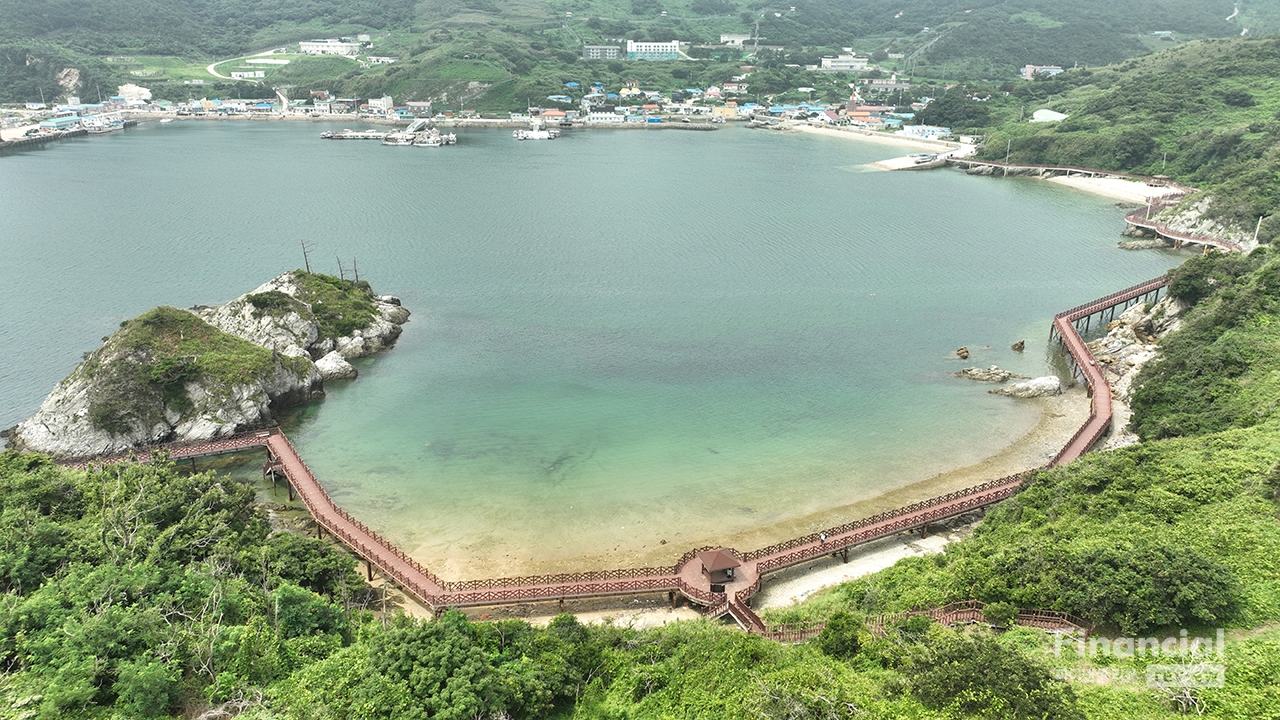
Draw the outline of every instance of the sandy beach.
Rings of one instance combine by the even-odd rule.
[[[1031,430],[998,453],[972,465],[949,471],[868,499],[726,538],[725,545],[745,549],[761,546],[1027,470],[1045,465],[1088,417],[1089,401],[1082,387],[1075,387],[1056,397],[1022,401],[1038,403],[1042,417]],[[922,537],[914,533],[904,533],[853,549],[848,563],[828,557],[767,576],[755,605],[759,609],[785,607],[801,601],[818,590],[888,568],[902,558],[940,551],[945,545],[969,535],[971,524]],[[611,622],[645,628],[700,615],[687,608],[671,609],[664,594],[565,601],[564,608],[586,622]],[[536,624],[547,622],[561,611],[557,602],[467,609],[468,616],[479,619],[523,618]],[[388,595],[392,605],[416,616],[430,616],[430,611],[392,588]],[[666,549],[636,559],[636,565],[669,563],[672,552],[683,548]],[[580,567],[600,565],[584,555]]]
[[[1138,204],[1146,204],[1149,200],[1181,193],[1177,188],[1153,186],[1148,185],[1140,181],[1115,178],[1080,176],[1058,176],[1045,179],[1049,182],[1106,197]]]
[[[792,130],[812,134],[828,136],[906,148],[922,151],[939,152],[958,150],[966,146],[956,143],[915,139],[884,133],[859,130],[817,126],[805,124],[792,124],[784,126],[786,130]]]

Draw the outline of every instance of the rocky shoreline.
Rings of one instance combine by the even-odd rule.
[[[1140,304],[1129,308],[1107,326],[1108,334],[1087,344],[1111,385],[1113,419],[1111,432],[1100,449],[1113,449],[1138,443],[1141,439],[1128,428],[1131,411],[1129,403],[1134,388],[1133,384],[1141,369],[1159,354],[1158,340],[1180,327],[1182,314],[1188,309],[1188,305],[1172,297],[1167,297],[1149,307]]]
[[[375,296],[369,286],[327,276],[296,271],[283,274],[224,305],[179,309],[161,306],[122,324],[45,398],[37,414],[2,433],[11,448],[65,457],[118,453],[156,443],[208,441],[273,424],[278,409],[323,397],[325,381],[353,380],[359,373],[349,361],[380,352],[394,345],[410,315],[395,296]]]

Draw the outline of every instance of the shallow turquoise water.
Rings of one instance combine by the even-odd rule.
[[[181,122],[56,144],[0,159],[0,218],[7,260],[0,268],[0,424],[29,416],[46,392],[122,320],[161,302],[180,306],[222,302],[301,262],[298,240],[312,241],[317,269],[330,272],[354,256],[377,290],[399,295],[415,315],[395,350],[360,363],[360,380],[330,386],[327,400],[294,413],[294,441],[339,502],[419,556],[447,570],[481,561],[530,566],[585,555],[622,557],[666,538],[678,548],[858,500],[991,455],[1028,430],[1037,412],[952,377],[955,347],[981,348],[972,360],[1035,375],[1049,371],[1046,336],[1051,313],[1159,274],[1184,256],[1115,249],[1123,217],[1113,202],[1033,181],[972,178],[957,172],[870,173],[861,166],[905,151],[840,139],[729,129],[713,133],[638,131],[571,132],[553,143],[516,143],[505,131],[462,131],[458,146],[429,150],[320,140],[313,124]],[[1030,340],[1025,356],[1005,349],[1020,337]]]

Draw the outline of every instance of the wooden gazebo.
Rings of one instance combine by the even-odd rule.
[[[711,583],[720,585],[735,580],[735,570],[743,564],[735,555],[725,548],[703,551],[697,555],[703,566],[703,571],[708,577]]]

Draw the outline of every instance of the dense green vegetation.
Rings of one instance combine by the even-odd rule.
[[[353,64],[276,69],[268,81],[367,97],[386,93],[402,99],[434,99],[485,111],[512,111],[562,91],[564,81],[602,81],[614,87],[633,73],[646,74],[645,86],[666,91],[723,82],[748,54],[718,45],[720,33],[758,34],[763,50],[750,62],[767,69],[809,64],[846,46],[871,55],[892,70],[908,69],[916,76],[966,80],[1004,80],[1025,63],[1093,66],[1124,60],[1161,45],[1150,36],[1156,30],[1174,30],[1180,38],[1236,36],[1245,26],[1255,33],[1280,27],[1280,11],[1249,6],[1231,22],[1232,0],[1141,0],[1129,3],[1083,0],[1066,5],[1042,0],[1014,0],[977,7],[954,0],[918,0],[904,5],[881,0],[804,0],[776,8],[751,0],[433,0],[337,3],[332,0],[290,0],[267,4],[225,0],[210,5],[184,0],[120,0],[86,4],[70,0],[0,1],[0,102],[36,99],[41,88],[49,99],[64,93],[65,67],[79,69],[79,92],[136,81],[171,99],[184,99],[193,88],[174,84],[180,77],[141,78],[128,75],[129,66],[101,61],[104,57],[170,55],[207,62],[319,36],[374,34],[376,53],[402,57],[396,65],[361,68]],[[656,63],[606,63],[580,60],[581,43],[620,43],[624,39],[692,42],[689,55],[704,60]],[[215,83],[207,77],[206,93],[262,98],[264,86],[247,83]],[[817,85],[813,77],[769,93]],[[888,53],[910,54],[910,62],[889,60]]]
[[[253,508],[254,490],[247,484],[210,473],[183,476],[170,464],[115,466],[92,473],[59,470],[43,457],[0,452],[0,653],[3,657],[3,717],[168,717],[195,703],[243,697],[264,683],[325,656],[349,641],[364,615],[347,611],[367,593],[349,558],[323,542],[285,534],[272,534],[262,514]]]
[[[1280,39],[1272,38],[1216,40],[1184,45],[1168,51],[1130,60],[1112,67],[1069,71],[1055,77],[1011,86],[1012,96],[991,100],[993,116],[984,156],[1003,161],[1007,151],[1012,161],[1094,167],[1151,175],[1163,174],[1212,192],[1209,215],[1235,225],[1243,233],[1252,234],[1259,217],[1265,217],[1258,238],[1268,242],[1280,232],[1280,217],[1274,214],[1280,194]],[[1069,116],[1064,122],[1037,124],[1022,122],[1036,109],[1048,106]],[[961,118],[950,114],[933,120],[957,120],[957,127],[971,127]]]
[[[1066,467],[1037,473],[1021,493],[990,511],[971,538],[823,593],[796,608],[766,612],[768,621],[825,619],[827,628],[811,643],[787,647],[704,620],[651,629],[583,625],[567,614],[540,629],[518,620],[473,622],[453,611],[432,622],[370,613],[376,602],[354,570],[354,558],[322,541],[271,531],[248,483],[212,473],[182,475],[170,464],[116,466],[88,472],[57,469],[46,458],[9,452],[0,454],[0,690],[8,704],[3,717],[192,717],[211,707],[246,718],[734,718],[1169,718],[1188,708],[1214,718],[1280,718],[1280,426],[1263,394],[1250,401],[1251,381],[1218,388],[1214,361],[1197,373],[1186,369],[1194,345],[1243,365],[1243,378],[1268,376],[1275,353],[1248,349],[1274,332],[1270,323],[1280,300],[1280,265],[1265,249],[1252,256],[1201,258],[1176,271],[1171,292],[1198,305],[1166,342],[1170,355],[1143,379],[1143,393],[1202,381],[1217,393],[1209,403],[1196,388],[1161,393],[1140,418],[1189,417],[1183,435],[1084,458]],[[1116,656],[1057,642],[1041,631],[1018,627],[999,633],[941,628],[920,615],[890,626],[886,638],[867,633],[861,617],[975,598],[987,601],[987,621],[1005,627],[1017,606],[1066,610],[1099,623],[1101,635],[1177,636],[1179,627],[1210,638],[1218,626],[1230,628],[1224,654],[1206,658],[1226,666],[1224,687],[1159,689],[1141,682],[1149,664],[1184,662],[1179,652]],[[1072,673],[1130,673],[1140,680],[1102,685],[1054,679]],[[266,313],[290,301],[267,292],[250,299]],[[1247,410],[1215,415],[1222,404]]]
[[[141,55],[172,55],[229,56],[268,46],[327,28],[371,30],[398,26],[411,19],[415,4],[410,0],[282,0],[268,4],[251,0],[214,0],[208,3],[191,0],[4,0],[0,2],[0,41],[40,41],[92,56]]]
[[[351,335],[354,331],[367,328],[376,316],[376,299],[368,283],[348,281],[327,275],[296,270],[293,277],[299,289],[297,299],[310,306],[311,312],[319,323],[319,339],[333,339]]]
[[[1236,427],[1248,427],[1267,422],[1275,415],[1280,397],[1280,337],[1275,326],[1280,314],[1280,261],[1259,250],[1247,257],[1212,255],[1194,259],[1174,272],[1170,293],[1189,302],[1200,302],[1185,318],[1180,332],[1164,341],[1162,357],[1145,367],[1139,377],[1133,403],[1133,430],[1146,439],[1198,435]]]
[[[190,312],[169,307],[158,307],[122,324],[120,330],[105,340],[104,345],[87,356],[71,378],[93,378],[90,394],[90,421],[100,429],[117,433],[152,427],[168,413],[189,411],[191,402],[186,389],[186,383],[198,382],[212,389],[230,389],[273,374],[279,362],[297,372],[304,372],[305,360],[274,357],[270,351],[212,327]]]

